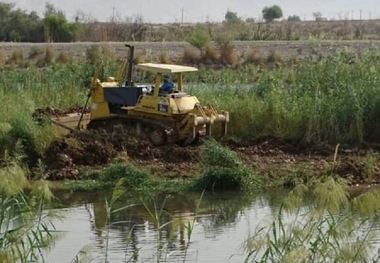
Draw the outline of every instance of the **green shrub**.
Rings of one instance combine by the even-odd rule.
[[[204,167],[204,171],[194,182],[193,187],[198,190],[207,189],[226,189],[249,188],[258,188],[262,186],[263,180],[254,170],[244,165],[239,158],[236,152],[224,147],[214,140],[206,140],[202,146],[201,151],[201,163]]]
[[[223,146],[219,143],[213,139],[209,139],[204,141],[203,145],[201,147],[200,162],[206,167],[216,167],[233,168],[237,167],[242,164],[236,152],[233,151],[228,148]]]
[[[196,179],[193,184],[193,188],[197,190],[213,190],[224,189],[222,190],[231,189],[258,189],[262,187],[264,182],[263,178],[259,175],[252,169],[246,166],[242,165],[236,168],[216,167],[207,169],[198,177]]]
[[[100,180],[105,181],[113,181],[115,182],[123,178],[124,185],[126,188],[134,190],[150,187],[152,183],[152,177],[150,173],[147,169],[140,168],[132,164],[123,162],[119,160],[116,160],[107,167],[103,169],[101,173]]]
[[[208,33],[207,32],[206,28],[201,25],[197,25],[195,29],[193,31],[187,38],[187,42],[188,42],[192,45],[200,50],[201,50],[209,43],[211,39]]]

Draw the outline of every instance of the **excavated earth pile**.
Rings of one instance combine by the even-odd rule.
[[[46,165],[48,171],[49,179],[53,180],[64,179],[71,179],[78,178],[79,172],[79,166],[82,165],[94,166],[107,164],[111,159],[115,157],[117,153],[113,145],[109,142],[95,135],[88,132],[76,132],[64,137],[58,138],[52,141],[52,142],[47,149],[44,156],[44,162]]]
[[[259,174],[273,178],[294,178],[303,179],[317,176],[335,174],[349,179],[353,184],[376,183],[380,182],[380,159],[379,155],[380,145],[335,146],[326,144],[317,144],[296,143],[279,138],[269,136],[257,138],[241,144],[230,142],[225,143],[225,146],[238,153],[239,157],[248,165],[255,169]],[[197,174],[202,167],[199,163],[200,153],[200,146],[181,147],[175,144],[158,147],[152,146],[149,142],[135,138],[115,139],[106,139],[88,131],[75,131],[64,137],[55,138],[47,149],[43,159],[48,171],[49,179],[53,180],[68,179],[77,179],[80,175],[80,166],[103,166],[109,163],[115,157],[123,158],[141,167],[149,167],[154,174],[168,178],[185,178]],[[69,113],[82,113],[82,107],[74,106],[66,110],[47,108],[36,110],[34,115],[36,119],[41,116],[59,117]]]
[[[196,175],[202,168],[199,163],[200,153],[200,146],[181,147],[176,145],[168,145],[156,148],[146,141],[113,141],[104,139],[95,134],[85,131],[71,133],[65,137],[55,139],[48,148],[43,159],[48,168],[49,179],[53,180],[66,179],[75,179],[80,176],[79,167],[83,165],[96,167],[105,165],[116,157],[122,158],[141,167],[148,167],[154,174],[168,178],[184,178]],[[227,142],[226,146],[238,153],[239,157],[248,165],[255,169],[258,173],[271,178],[292,178],[305,179],[315,176],[334,174],[350,179],[352,184],[377,183],[380,179],[380,165],[378,152],[363,148],[346,148],[326,145],[307,145],[295,144],[278,138],[266,137],[253,140],[241,145]]]

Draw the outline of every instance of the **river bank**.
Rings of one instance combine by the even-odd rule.
[[[300,144],[273,137],[261,137],[253,140],[238,143],[231,140],[221,141],[221,145],[232,152],[236,153],[241,163],[251,168],[269,181],[286,186],[292,186],[298,183],[307,181],[316,176],[335,175],[348,179],[351,185],[376,184],[380,179],[379,154],[375,151],[376,145],[360,145],[354,146]],[[100,138],[86,132],[82,132],[55,139],[45,153],[44,163],[46,163],[50,180],[79,179],[84,176],[82,167],[91,166],[101,168],[107,166],[113,159],[117,158],[123,161],[148,170],[153,175],[167,179],[189,179],[199,175],[203,168],[200,160],[202,152],[202,143],[193,146],[181,147],[174,144],[160,147],[155,147],[146,141],[136,142],[114,142]]]

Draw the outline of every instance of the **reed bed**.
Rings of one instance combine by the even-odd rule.
[[[375,52],[368,52],[359,58],[348,52],[343,51],[328,57],[311,56],[297,65],[265,66],[250,64],[216,70],[201,65],[199,72],[187,75],[186,82],[188,91],[198,97],[203,104],[212,103],[219,109],[228,110],[231,116],[229,128],[229,136],[242,140],[263,136],[275,136],[293,140],[314,143],[322,142],[335,143],[344,143],[379,142],[380,122],[380,93],[379,64],[380,56]],[[67,63],[51,63],[43,68],[30,67],[13,69],[3,68],[0,72],[0,111],[4,114],[0,115],[1,127],[12,128],[0,132],[0,139],[10,142],[22,138],[29,151],[36,155],[43,150],[54,136],[52,129],[37,125],[31,117],[34,110],[40,107],[68,108],[74,105],[83,105],[88,91],[88,85],[94,69],[94,64],[74,61]],[[109,59],[104,76],[112,76],[117,63]],[[147,83],[151,80],[135,71],[135,81]]]

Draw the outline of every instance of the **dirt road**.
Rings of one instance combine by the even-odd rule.
[[[358,40],[352,41],[315,40],[311,41],[233,41],[236,50],[241,57],[248,51],[252,50],[256,50],[263,55],[275,50],[279,52],[284,59],[290,58],[296,56],[303,58],[311,54],[316,55],[328,55],[338,50],[346,49],[355,53],[360,54],[370,49],[380,50],[380,41]],[[110,50],[114,52],[117,57],[126,57],[126,50],[124,46],[125,42],[84,42],[62,43],[8,43],[0,42],[0,49],[8,58],[16,50],[22,49],[26,58],[33,49],[45,50],[46,45],[51,45],[57,54],[62,52],[70,56],[79,58],[85,56],[86,50],[93,45],[101,45],[108,46]],[[186,48],[196,49],[186,42],[128,42],[136,47],[136,52],[141,52],[147,57],[155,59],[164,52],[172,58],[181,57]]]

